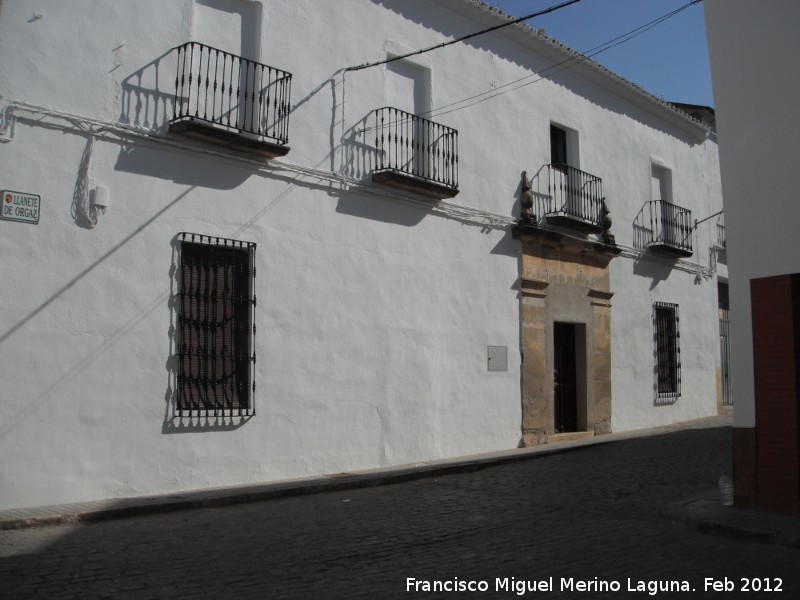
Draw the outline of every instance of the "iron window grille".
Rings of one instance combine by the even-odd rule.
[[[681,394],[681,373],[679,319],[678,304],[655,302],[653,311],[655,346],[656,399],[663,402],[677,399]]]
[[[719,308],[719,317],[722,381],[722,404],[731,406],[734,404],[730,374],[731,354],[729,309]]]
[[[177,314],[177,356],[178,362],[176,407],[178,416],[206,415],[229,416],[255,415],[253,397],[255,386],[253,372],[256,359],[254,344],[255,330],[254,313],[256,302],[254,291],[256,244],[223,238],[190,233],[180,233],[180,266],[178,275]]]

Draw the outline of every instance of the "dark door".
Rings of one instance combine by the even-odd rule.
[[[571,432],[577,431],[577,372],[576,349],[576,328],[574,324],[564,323],[554,323],[554,428],[556,433]]]
[[[551,124],[550,128],[551,146],[551,164],[558,165],[565,168],[568,163],[567,150],[567,135],[566,130],[563,129]]]
[[[551,150],[551,163],[554,167],[551,171],[551,191],[555,204],[554,209],[560,212],[564,212],[569,215],[582,216],[581,203],[582,183],[580,177],[580,173],[577,169],[570,166],[570,159],[574,157],[568,155],[566,130],[551,124],[550,128]]]

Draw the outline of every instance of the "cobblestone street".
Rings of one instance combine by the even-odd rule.
[[[53,526],[0,532],[0,577],[3,599],[216,599],[455,597],[520,597],[515,585],[552,580],[554,590],[527,591],[526,596],[578,597],[579,581],[598,590],[619,583],[620,591],[588,591],[590,598],[643,597],[687,597],[687,593],[657,592],[648,587],[660,581],[686,581],[696,596],[797,598],[800,550],[714,536],[674,528],[658,511],[668,503],[708,491],[730,464],[730,427],[686,430],[576,449],[476,471],[385,486],[288,498],[221,508],[193,510],[89,524]],[[423,593],[426,582],[444,581],[457,585],[485,581],[487,592]],[[761,592],[742,592],[743,578],[752,579]],[[723,591],[706,590],[706,578],[713,578]],[[418,581],[417,592],[407,591],[410,577]],[[644,591],[628,592],[629,586],[644,586]],[[572,578],[573,591],[561,589]]]

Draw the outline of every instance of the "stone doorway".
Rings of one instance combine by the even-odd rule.
[[[578,238],[524,223],[515,229],[515,236],[523,243],[520,270],[522,429],[521,446],[533,446],[561,439],[611,433],[611,297],[608,264],[620,252],[615,245]]]

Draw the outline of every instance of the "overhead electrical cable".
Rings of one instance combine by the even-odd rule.
[[[521,78],[467,98],[420,113],[418,116],[433,117],[451,113],[483,102],[487,100],[538,82],[592,58],[614,47],[625,43],[680,13],[690,7],[704,0],[692,0],[686,4],[666,14],[603,43],[582,53],[576,51],[576,55],[550,66],[537,73],[533,73]],[[504,89],[534,77],[538,77],[534,81],[530,81],[509,89]],[[458,106],[472,100],[477,100],[464,106]],[[452,107],[457,107],[450,110],[444,110]]]
[[[575,50],[576,55],[554,64],[542,70],[466,98],[419,113],[417,116],[429,118],[440,116],[476,105],[490,99],[538,82],[592,58],[612,48],[627,42],[704,0],[692,0],[685,5],[588,50],[582,53]],[[549,8],[457,39],[414,52],[380,61],[343,69],[346,71],[363,69],[384,64],[423,53],[530,19],[537,16],[557,10],[581,0],[572,0]],[[520,83],[535,77],[535,80]],[[510,89],[506,89],[516,84],[521,84]],[[468,102],[471,104],[458,106]]]
[[[522,17],[476,32],[445,42],[399,56],[391,57],[384,60],[346,68],[345,71],[353,71],[366,69],[371,67],[378,66],[411,57],[419,55],[463,41],[525,21],[535,17],[550,13],[581,1],[582,0],[569,0],[562,3],[526,16]]]

